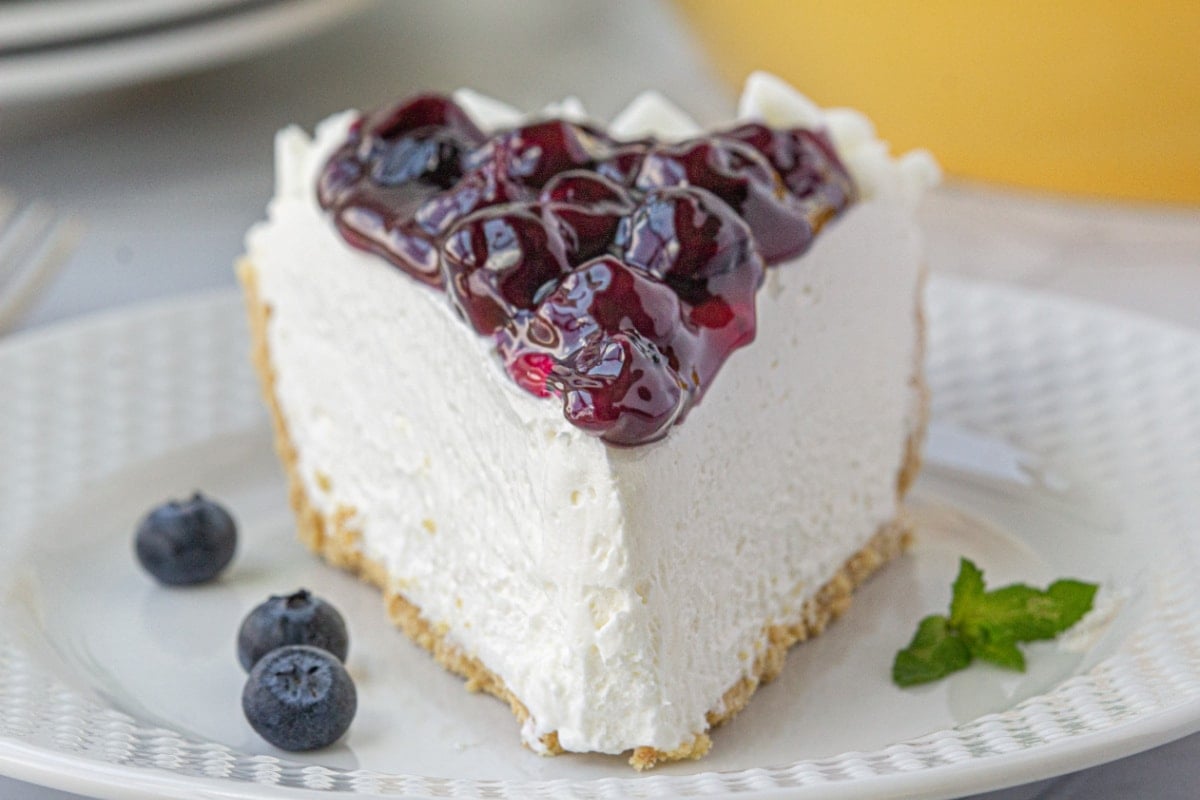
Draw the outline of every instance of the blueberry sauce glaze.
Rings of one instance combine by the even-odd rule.
[[[766,267],[803,254],[821,228],[855,200],[856,188],[824,132],[751,123],[680,142],[618,141],[592,125],[554,118],[486,135],[451,99],[436,95],[421,95],[361,117],[326,165],[318,181],[318,199],[348,244],[380,255],[417,280],[446,291],[458,313],[480,334],[493,338],[510,377],[535,396],[561,398],[567,420],[615,445],[638,445],[659,439],[696,404],[730,353],[754,340],[755,296]]]

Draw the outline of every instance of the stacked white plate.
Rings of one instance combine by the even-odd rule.
[[[216,64],[310,33],[364,7],[365,0],[105,0],[0,0],[0,104],[45,99],[118,86]]]

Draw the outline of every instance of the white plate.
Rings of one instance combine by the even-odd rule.
[[[0,50],[16,47],[28,47],[123,31],[217,11],[226,7],[254,1],[249,0],[10,0],[0,3]]]
[[[473,694],[385,623],[375,590],[318,564],[297,545],[246,350],[239,301],[228,293],[119,313],[0,343],[0,553],[0,774],[103,797],[289,797],[329,791],[428,797],[592,798],[711,795],[764,798],[949,797],[1035,779],[1115,758],[1200,729],[1200,605],[1195,587],[1200,537],[1200,339],[1158,324],[1061,300],[988,286],[938,281],[931,286],[931,378],[935,400],[930,464],[916,491],[921,534],[914,552],[864,587],[850,613],[819,638],[794,650],[780,679],[761,690],[747,710],[717,732],[711,757],[635,776],[621,760],[598,757],[541,758],[519,747],[516,724],[502,703]],[[238,710],[242,675],[232,652],[240,617],[264,596],[302,585],[331,598],[348,617],[352,638],[349,666],[360,691],[360,712],[347,739],[333,749],[299,757],[275,751],[253,736]],[[933,686],[900,691],[887,680],[890,661],[923,614],[945,608],[958,556],[975,558],[992,581],[1044,582],[1064,574],[1102,582],[1102,612],[1064,642],[1032,646],[1025,676],[978,666]],[[243,525],[242,547],[232,570],[215,585],[189,590],[160,589],[138,569],[131,554],[131,531],[147,506],[200,487],[228,503]]]
[[[237,5],[222,13],[125,37],[115,37],[0,55],[0,103],[25,102],[104,89],[218,64],[310,33],[364,8],[369,0],[274,0]]]

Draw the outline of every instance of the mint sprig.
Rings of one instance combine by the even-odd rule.
[[[1057,580],[1043,591],[1020,583],[986,591],[982,571],[970,560],[961,558],[959,573],[954,583],[949,616],[931,615],[922,619],[910,644],[896,654],[892,670],[893,681],[902,688],[937,680],[967,667],[975,657],[1015,671],[1025,671],[1025,658],[1018,643],[1052,639],[1075,624],[1091,609],[1098,586],[1073,579]]]

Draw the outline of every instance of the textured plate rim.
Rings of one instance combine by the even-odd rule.
[[[803,786],[776,785],[738,791],[739,796],[769,800],[819,793],[821,797],[846,799],[878,796],[882,790],[897,796],[918,792],[932,800],[997,789],[1050,777],[1128,756],[1200,731],[1200,698],[1194,698],[1122,721],[1105,729],[1083,733],[1014,751],[902,772]],[[236,800],[261,798],[365,796],[357,792],[337,792],[177,774],[160,768],[113,764],[0,736],[0,774],[54,788],[112,798],[226,798]],[[107,325],[145,326],[158,317],[169,317],[202,307],[240,304],[235,291],[223,288],[99,311],[43,328],[19,332],[0,343],[0,359],[20,350],[100,333]],[[1181,338],[1200,346],[1200,334],[1177,324],[1122,309],[1004,283],[936,275],[933,282],[942,290],[985,293],[1011,303],[1040,305],[1137,331],[1144,336]],[[595,787],[597,796],[621,796],[620,788],[636,781],[652,781],[659,796],[671,796],[671,789],[678,784],[704,785],[703,794],[710,794],[728,780],[758,773],[770,774],[805,762],[726,772],[706,772],[682,776],[660,775],[499,783],[551,786],[574,798],[576,788]],[[941,731],[920,738],[936,737],[952,731]]]
[[[806,787],[779,787],[740,794],[750,800],[784,800],[808,795],[819,790],[822,800],[856,800],[883,795],[871,794],[873,789],[895,796],[920,796],[928,800],[950,799],[969,793],[997,790],[1083,769],[1136,754],[1200,731],[1200,699],[1100,732],[1086,734],[1023,751],[903,774],[895,774]],[[227,800],[253,800],[297,798],[364,797],[361,793],[332,792],[204,777],[180,776],[161,769],[113,765],[0,738],[0,774],[31,783],[108,800],[195,800],[200,797]],[[718,782],[742,772],[703,772],[685,777],[695,780],[709,779]],[[381,795],[415,800],[434,800],[430,795]],[[594,783],[646,780],[642,778],[603,778]],[[574,781],[558,781],[569,794]],[[710,790],[703,795],[720,796]]]

